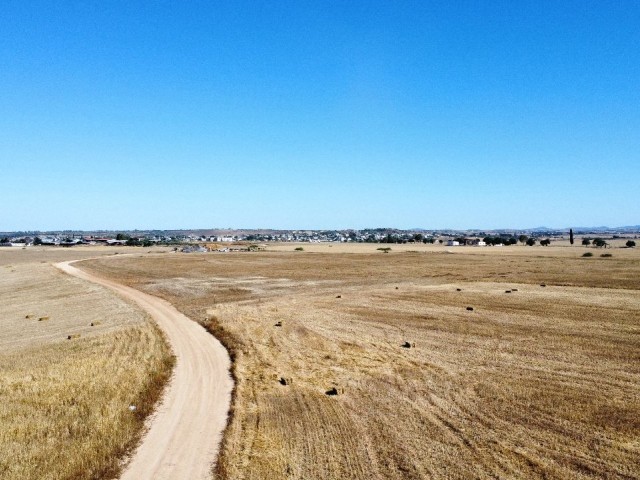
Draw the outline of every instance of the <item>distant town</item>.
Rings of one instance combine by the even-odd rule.
[[[95,245],[102,244],[106,245],[151,246],[155,245],[178,246],[204,246],[212,244],[257,244],[267,242],[318,243],[325,242],[388,243],[439,243],[451,246],[464,245],[489,246],[508,245],[520,243],[530,245],[548,245],[553,241],[569,237],[570,230],[576,235],[583,237],[581,242],[591,239],[606,243],[606,240],[623,238],[636,239],[640,234],[640,225],[613,228],[607,227],[581,227],[570,229],[549,229],[545,227],[523,230],[441,230],[380,228],[333,230],[296,230],[240,229],[120,231],[50,231],[0,232],[0,247],[21,247],[43,245],[70,247],[84,244]]]

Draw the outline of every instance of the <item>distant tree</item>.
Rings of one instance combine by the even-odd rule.
[[[4,238],[0,239],[0,243],[9,243],[9,238],[7,237],[2,237]]]
[[[570,235],[570,244],[573,245],[574,243],[574,236],[573,231],[571,228],[569,233]]]
[[[526,240],[526,244],[529,246],[531,246],[535,245],[536,241],[534,238],[529,238]]]
[[[130,239],[130,236],[122,233],[118,233],[116,236],[116,240],[126,240]]]
[[[582,245],[587,246],[589,246],[591,244],[591,240],[590,239],[585,237],[582,241]]]
[[[439,239],[438,242],[441,244],[443,244],[443,239]]]
[[[128,238],[126,241],[126,245],[129,246],[141,246],[142,244],[138,239],[134,238]]]
[[[514,237],[511,237],[507,239],[506,240],[504,243],[506,245],[513,245],[517,244],[518,240]]]
[[[42,243],[43,243],[41,238],[39,237],[35,237],[33,243],[35,245],[42,245]]]
[[[593,245],[599,248],[606,247],[607,244],[606,241],[600,238],[597,238],[593,240]]]
[[[626,243],[626,245],[628,248],[632,248],[636,246],[636,242],[632,240],[628,240]]]
[[[540,241],[540,245],[545,246],[546,246],[550,245],[551,241],[550,239],[545,239]]]
[[[416,233],[418,234],[414,234],[413,239],[416,242],[422,242],[424,237],[423,236],[421,233]]]
[[[153,246],[153,242],[147,239],[145,239],[142,244],[142,246],[146,248],[149,247]]]
[[[528,237],[529,236],[522,234],[518,237],[518,241],[523,244],[527,243]]]

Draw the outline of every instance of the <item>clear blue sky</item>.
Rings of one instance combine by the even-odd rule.
[[[5,0],[0,9],[0,231],[24,229],[243,228],[358,228],[369,227],[482,228],[551,226],[555,227],[640,224],[640,3],[636,1],[343,1],[189,2],[165,1],[37,1]]]

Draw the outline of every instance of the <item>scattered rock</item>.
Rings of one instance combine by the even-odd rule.
[[[292,382],[290,378],[280,377],[280,378],[278,381],[281,385],[286,386],[291,384]]]
[[[137,410],[137,407],[134,405],[129,405],[129,408],[128,406],[129,411],[133,412]]]
[[[410,348],[415,347],[415,343],[411,343],[407,341],[405,341],[401,346],[401,347],[406,348]]]
[[[514,288],[510,290],[513,292],[517,292],[519,290]]]
[[[457,289],[455,290],[459,292],[463,290],[461,288],[457,288]]]
[[[337,295],[336,298],[342,298],[342,296],[341,295]]]
[[[505,293],[510,293],[513,291],[509,290],[505,290]]]
[[[546,287],[546,284],[540,284],[540,287]]]
[[[468,306],[467,308],[466,306],[466,310],[468,311],[472,311],[474,310],[473,307]]]
[[[280,321],[279,321],[273,326],[277,327],[281,327],[282,326],[282,322]]]
[[[400,288],[397,286],[394,288],[397,290]]]

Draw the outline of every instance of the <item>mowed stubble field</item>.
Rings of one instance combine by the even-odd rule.
[[[237,383],[234,409],[216,471],[218,478],[239,479],[290,478],[392,478],[640,478],[640,253],[632,249],[611,249],[612,258],[599,258],[600,250],[558,247],[459,248],[406,246],[385,254],[376,250],[377,245],[307,246],[304,252],[293,252],[294,245],[280,245],[272,252],[220,254],[166,254],[83,262],[83,267],[169,300],[191,318],[209,324],[233,350]],[[594,251],[594,258],[581,258],[584,251]],[[334,386],[339,395],[325,395]]]
[[[72,249],[35,247],[23,250],[16,248],[0,250],[0,418],[0,479],[19,480],[114,478],[121,466],[122,456],[135,446],[142,432],[144,417],[152,411],[171,372],[173,359],[162,334],[144,312],[121,299],[109,290],[66,275],[53,266],[54,262],[127,251],[91,247]],[[129,411],[130,405],[136,405],[136,411]]]

